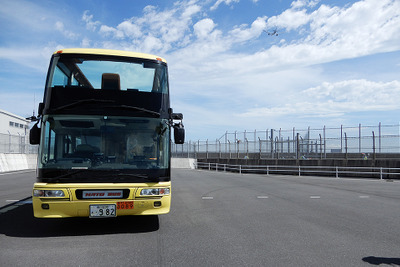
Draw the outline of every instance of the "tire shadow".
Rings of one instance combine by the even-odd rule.
[[[370,257],[365,257],[362,259],[363,261],[373,265],[379,265],[383,264],[393,266],[400,266],[400,258],[390,258],[382,257],[368,256]]]
[[[158,215],[134,216],[124,216],[113,218],[100,219],[80,218],[46,219],[40,219],[33,216],[32,204],[27,201],[31,198],[27,198],[20,201],[0,208],[0,234],[15,237],[46,237],[69,236],[101,235],[110,234],[133,233],[153,232],[159,230],[159,220]]]

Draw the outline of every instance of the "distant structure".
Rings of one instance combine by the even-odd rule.
[[[4,134],[18,136],[25,136],[29,135],[29,125],[30,121],[24,118],[6,111],[0,109],[0,134]]]

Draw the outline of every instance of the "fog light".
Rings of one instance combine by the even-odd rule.
[[[154,203],[154,207],[161,207],[162,204],[161,201],[155,201]]]
[[[48,210],[49,208],[49,204],[43,204],[41,205],[42,209]]]

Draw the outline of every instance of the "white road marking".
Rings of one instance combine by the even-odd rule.
[[[310,199],[319,199],[322,197],[320,196],[310,196]]]
[[[203,196],[202,199],[205,200],[212,200],[213,198],[214,197],[207,196]]]
[[[360,195],[359,198],[369,198],[369,196],[365,195]]]
[[[22,200],[6,200],[6,202],[9,202],[19,204],[31,204],[32,202],[32,200],[20,201]]]
[[[33,172],[36,170],[29,169],[28,170],[12,171],[8,172],[0,173],[0,176],[6,175],[17,174],[24,173]]]
[[[270,197],[266,196],[257,196],[257,199],[267,199]]]

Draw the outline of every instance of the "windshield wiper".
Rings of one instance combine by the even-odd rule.
[[[59,107],[53,110],[53,111],[57,111],[65,109],[76,106],[83,104],[92,103],[115,103],[115,101],[111,100],[93,99],[84,99],[82,100],[76,101],[72,103]]]
[[[127,176],[128,177],[132,177],[144,179],[148,180],[152,180],[154,179],[145,174],[134,174],[124,173],[120,173],[118,174],[117,175],[117,176],[122,178]]]
[[[138,107],[134,106],[124,105],[118,105],[114,106],[107,106],[103,108],[119,108],[130,109],[138,111],[140,111],[154,115],[158,117],[161,115],[159,114],[161,113],[157,112],[143,108]]]

